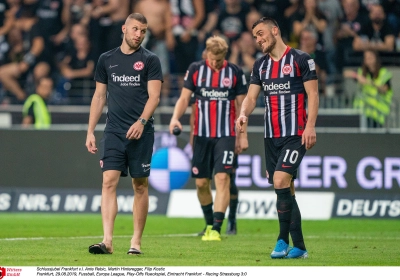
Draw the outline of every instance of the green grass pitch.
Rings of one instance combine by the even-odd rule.
[[[142,250],[145,255],[137,256],[126,255],[132,231],[132,215],[122,214],[117,215],[114,233],[114,253],[110,255],[92,255],[88,253],[88,246],[101,241],[102,235],[101,214],[0,213],[0,266],[7,266],[251,266],[400,266],[400,257],[398,246],[400,239],[400,224],[399,220],[373,219],[333,219],[326,221],[303,221],[303,231],[309,255],[307,260],[272,260],[269,255],[275,244],[278,231],[278,222],[274,220],[238,220],[238,234],[234,236],[225,236],[226,219],[222,228],[222,242],[203,242],[195,233],[201,230],[204,224],[203,219],[169,218],[163,216],[149,215],[142,241]]]

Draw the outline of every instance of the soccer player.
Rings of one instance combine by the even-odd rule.
[[[153,114],[159,102],[162,80],[161,64],[159,58],[153,53],[140,46],[147,31],[147,20],[142,14],[134,13],[128,16],[122,28],[123,38],[121,46],[104,53],[99,58],[95,73],[96,87],[90,109],[89,123],[87,132],[86,145],[89,152],[94,154],[98,151],[94,134],[95,127],[107,102],[108,107],[106,124],[99,148],[100,152],[100,166],[103,172],[102,195],[101,208],[104,236],[102,242],[89,246],[89,252],[93,254],[109,254],[113,252],[113,247],[112,243],[114,223],[117,213],[117,203],[116,190],[120,176],[128,176],[128,171],[131,177],[134,192],[133,213],[133,235],[131,239],[128,254],[141,254],[141,240],[148,212],[148,179],[153,148],[154,136]]]
[[[275,20],[267,17],[263,17],[254,23],[252,27],[253,36],[265,55],[257,60],[253,66],[248,93],[242,105],[240,114],[236,124],[239,132],[245,132],[249,116],[256,106],[256,100],[262,88],[264,92],[265,110],[264,139],[267,176],[269,181],[274,187],[277,197],[276,204],[280,230],[276,245],[270,258],[307,258],[308,254],[303,237],[300,211],[296,201],[293,181],[296,177],[298,168],[307,150],[312,148],[316,142],[315,124],[317,117],[319,103],[317,77],[315,67],[315,63],[308,54],[287,46],[282,40],[280,30]],[[294,246],[289,252],[289,232]],[[306,108],[308,102],[308,119]]]
[[[226,41],[221,37],[215,36],[206,40],[206,53],[207,59],[191,63],[186,73],[180,97],[177,102],[169,126],[171,134],[175,126],[183,129],[179,119],[184,113],[194,92],[195,100],[195,109],[193,135],[192,177],[195,178],[198,198],[205,214],[207,226],[202,241],[221,241],[220,233],[226,210],[229,204],[230,175],[233,171],[234,166],[235,150],[240,152],[248,147],[247,135],[236,134],[234,122],[242,102],[247,91],[246,80],[242,70],[237,66],[228,62],[225,58],[228,48]],[[214,173],[214,177],[216,189],[216,195],[213,208],[213,201],[210,183]]]
[[[230,189],[229,187],[230,195],[228,221],[226,229],[226,235],[237,235],[237,226],[236,215],[238,204],[238,189],[235,182],[236,170],[238,167],[238,156],[239,155],[235,154],[233,166],[232,173],[228,175],[230,176]],[[202,231],[197,234],[202,237],[206,231],[207,225],[212,223],[213,219],[213,202],[207,205],[201,206],[206,223],[205,227]],[[193,140],[194,122],[196,109],[196,105],[193,100],[195,100],[193,93],[190,103],[193,103],[190,108],[192,109],[190,119],[190,143],[193,148]],[[235,149],[235,153],[238,151]]]

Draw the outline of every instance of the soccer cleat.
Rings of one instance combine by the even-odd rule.
[[[271,254],[271,258],[275,259],[276,258],[284,258],[288,254],[289,248],[289,244],[287,244],[284,240],[280,239],[281,240],[278,240],[274,249]]]
[[[228,221],[227,227],[226,230],[226,234],[229,235],[236,235],[237,233],[237,227],[236,220],[232,220],[234,221]]]
[[[298,258],[299,259],[304,259],[308,258],[308,252],[306,250],[302,250],[296,247],[293,247],[286,256],[285,258],[290,259],[294,259]]]
[[[214,230],[209,230],[211,231],[206,231],[205,235],[202,237],[202,241],[221,241],[220,233],[218,231]]]
[[[210,233],[210,232],[212,229],[212,225],[207,225],[204,233],[202,236],[202,240],[204,241],[208,241],[208,237]]]
[[[219,232],[215,230],[211,230],[208,236],[207,242],[208,241],[221,241],[221,237]]]

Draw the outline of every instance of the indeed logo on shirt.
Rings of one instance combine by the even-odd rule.
[[[265,91],[269,90],[270,91],[275,90],[290,89],[290,81],[286,82],[288,83],[278,83],[276,84],[272,82],[271,84],[267,84],[263,83],[263,87]]]
[[[121,82],[120,86],[139,86],[140,84],[140,74],[139,74],[135,76],[131,76],[123,75],[119,76],[114,73],[112,73],[111,76],[113,82]]]
[[[200,91],[202,96],[205,97],[213,99],[225,99],[228,97],[229,93],[229,91],[228,90],[224,91],[218,91],[213,89],[208,91],[204,88],[200,88],[202,89]]]

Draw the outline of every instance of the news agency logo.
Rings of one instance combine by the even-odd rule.
[[[182,189],[187,183],[190,178],[191,172],[191,163],[190,161],[191,155],[186,152],[187,149],[183,150],[178,145],[177,137],[165,132],[156,135],[155,140],[155,152],[153,153],[151,165],[151,170],[149,178],[149,182],[152,187],[162,193],[167,193],[175,189]],[[191,145],[186,142],[186,148]]]
[[[6,275],[6,271],[5,267],[0,267],[0,279],[3,279]]]

